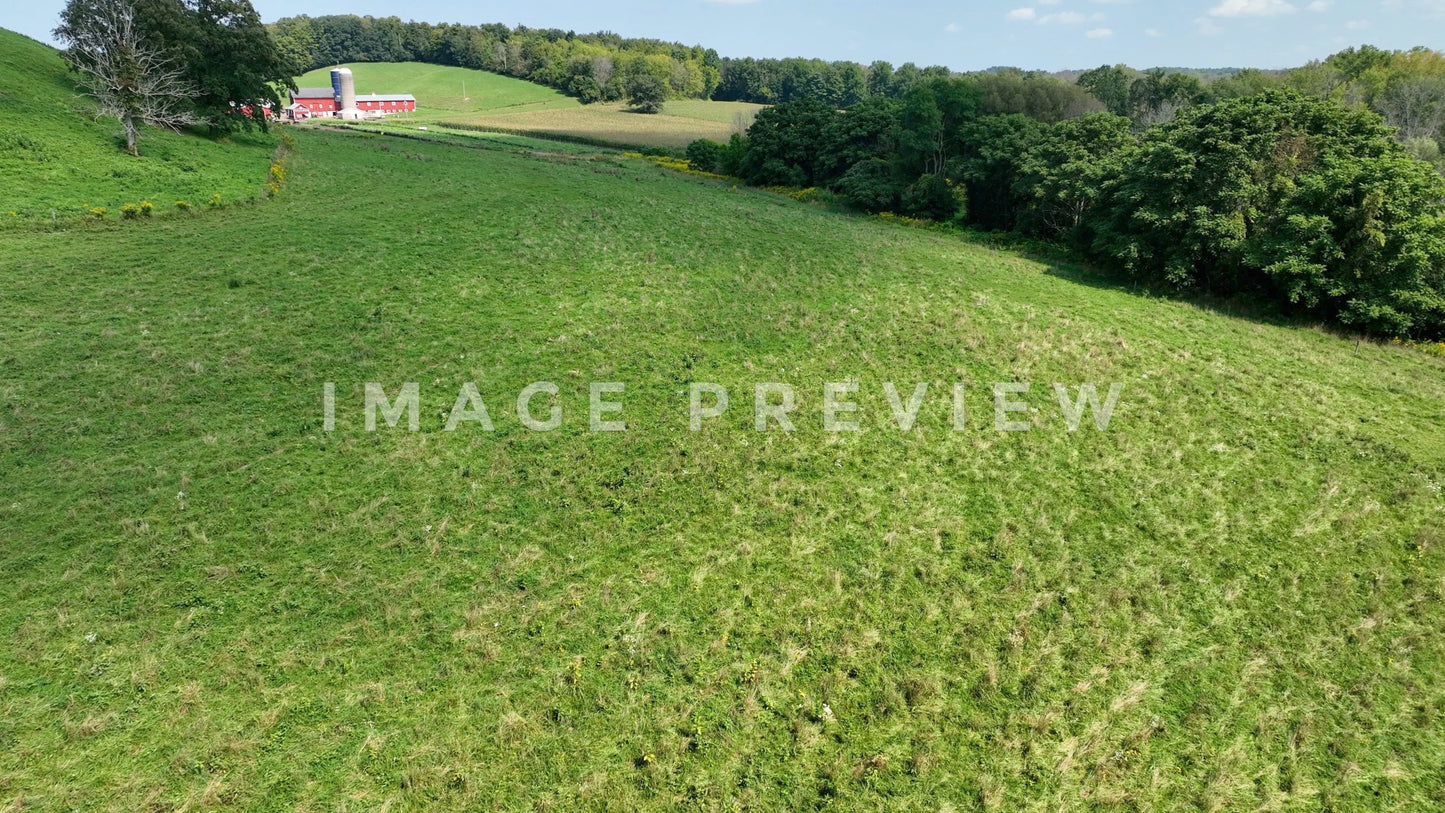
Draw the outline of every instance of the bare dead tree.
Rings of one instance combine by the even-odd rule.
[[[1445,77],[1434,76],[1406,79],[1395,83],[1386,91],[1379,107],[1390,125],[1396,127],[1401,141],[1407,141],[1424,138],[1438,138],[1445,127]]]
[[[126,0],[94,0],[83,20],[56,31],[68,43],[67,59],[80,76],[79,83],[99,105],[97,118],[115,118],[123,125],[128,153],[138,155],[139,130],[143,124],[176,130],[202,121],[190,108],[195,92],[184,80],[182,71],[160,51],[147,45],[136,28],[134,7]]]
[[[605,89],[611,81],[614,73],[614,62],[611,56],[598,56],[593,58],[592,63],[592,75],[598,86]]]

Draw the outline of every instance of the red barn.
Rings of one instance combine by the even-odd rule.
[[[339,108],[333,89],[329,88],[300,88],[290,94],[292,105],[288,110],[299,107],[304,109],[307,115],[302,117],[334,117]]]
[[[311,118],[335,118],[343,114],[336,88],[300,88],[290,94],[291,104],[285,109],[289,120],[303,120]],[[409,113],[417,111],[416,98],[409,94],[372,94],[355,96],[355,111],[365,118],[373,118],[400,113]]]
[[[371,94],[356,96],[357,108],[363,111],[379,112],[384,115],[405,112],[414,112],[416,108],[416,101],[413,95],[407,94]]]

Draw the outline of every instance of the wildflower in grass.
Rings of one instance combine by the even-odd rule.
[[[98,220],[103,218],[108,211],[107,207],[94,207],[87,210],[91,217]]]
[[[148,200],[143,200],[140,205],[140,214],[143,216],[148,217],[152,216],[154,205]]]
[[[131,203],[125,203],[119,208],[123,219],[131,220],[136,219],[140,216],[142,210],[140,205]]]
[[[188,201],[182,200],[177,200],[174,204],[179,211],[186,212],[190,211],[191,207]]]
[[[214,193],[206,204],[211,208],[220,208],[222,205],[222,196],[218,193]]]

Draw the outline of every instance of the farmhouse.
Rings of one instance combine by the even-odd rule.
[[[372,94],[357,96],[355,92],[354,77],[349,69],[339,68],[331,71],[332,86],[328,88],[300,88],[290,93],[291,103],[283,110],[285,119],[295,121],[317,118],[370,119],[401,113],[407,113],[416,111],[416,98],[409,94]]]

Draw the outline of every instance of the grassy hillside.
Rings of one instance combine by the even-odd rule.
[[[501,110],[526,111],[580,108],[580,103],[555,90],[534,83],[477,70],[420,63],[360,63],[346,65],[354,74],[357,93],[410,93],[418,99],[418,117],[488,112]],[[298,87],[329,87],[331,67],[309,72],[296,79]]]
[[[523,154],[305,131],[286,192],[277,201],[200,218],[0,235],[0,596],[0,805],[21,809],[953,809],[1441,809],[1445,766],[1445,362],[1402,349],[1254,322],[1115,289],[1080,273],[907,228],[852,218],[610,157]],[[1048,382],[1124,383],[1111,431],[1065,432]],[[361,430],[364,383],[421,383],[421,432]],[[797,387],[796,433],[753,430],[752,384],[777,381]],[[1031,433],[995,433],[990,382],[1035,381]],[[542,379],[561,386],[562,429],[525,431],[512,410],[519,390]],[[859,382],[862,434],[823,433],[820,400],[824,381]],[[588,432],[588,381],[625,381],[625,434]],[[934,382],[914,433],[892,429],[883,383]],[[477,381],[496,430],[440,431],[461,385]],[[688,432],[688,382],[720,382],[733,393],[727,416]],[[967,381],[968,428],[951,431],[949,387]],[[337,383],[337,431],[322,431],[323,383]]]
[[[122,204],[151,200],[157,213],[174,212],[177,199],[198,206],[218,194],[225,203],[255,198],[263,188],[276,136],[241,135],[222,141],[146,128],[141,136],[141,157],[135,158],[124,153],[116,120],[95,120],[95,104],[78,93],[56,49],[0,28],[0,177],[0,220],[7,225],[50,220],[52,208],[59,218],[78,218],[94,207],[105,207],[113,219]]]

